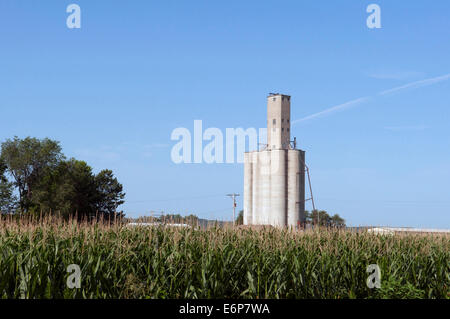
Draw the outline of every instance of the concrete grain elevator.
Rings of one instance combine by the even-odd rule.
[[[267,98],[267,144],[261,150],[244,153],[244,225],[270,225],[278,227],[292,227],[297,228],[305,219],[305,152],[296,148],[296,141],[290,141],[290,96],[271,93]]]

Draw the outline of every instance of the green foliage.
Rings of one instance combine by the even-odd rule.
[[[85,162],[72,159],[60,162],[56,168],[52,169],[48,169],[39,182],[37,189],[33,194],[32,200],[37,210],[46,212],[52,211],[67,217],[76,213],[90,215],[95,214],[96,209],[95,204],[97,199],[95,179],[95,175],[92,173],[92,169]]]
[[[236,225],[243,225],[243,210],[240,210],[238,215],[236,219]]]
[[[307,223],[316,225],[319,224],[320,226],[331,227],[345,227],[345,220],[342,218],[337,214],[330,216],[326,211],[320,210],[314,210],[310,212],[309,211],[305,211],[306,221]]]
[[[99,214],[105,216],[115,214],[117,206],[124,203],[123,199],[125,195],[122,191],[122,186],[113,175],[112,171],[108,170],[103,170],[97,175],[93,174],[92,169],[86,162],[72,159],[67,161],[63,161],[54,169],[48,170],[41,180],[39,186],[33,196],[33,202],[39,211],[52,211],[66,217],[77,214],[80,219],[86,216],[94,216]]]
[[[376,290],[375,297],[381,299],[415,299],[426,298],[425,291],[417,288],[410,282],[402,283],[402,281],[394,278],[395,277],[391,277],[387,280],[385,280],[381,286],[381,288]]]
[[[17,201],[13,193],[14,189],[14,186],[12,182],[9,182],[5,174],[7,167],[0,159],[0,213],[9,213],[14,211]]]
[[[118,206],[124,203],[123,187],[114,176],[112,170],[102,170],[97,176],[92,172],[92,168],[85,162],[74,159],[65,160],[58,142],[47,139],[41,140],[29,137],[22,139],[16,137],[12,140],[6,140],[2,145],[1,150],[0,165],[0,210],[12,211],[11,204],[14,205],[13,186],[4,176],[5,170],[12,176],[20,197],[20,212],[38,215],[50,213],[57,214],[64,217],[68,217],[77,214],[79,218],[98,216],[109,217],[115,214]],[[122,212],[118,215],[122,217]]]
[[[450,245],[449,235],[398,235],[390,237],[348,232],[340,230],[298,232],[275,229],[241,229],[213,228],[206,230],[165,226],[151,227],[129,227],[117,224],[110,226],[57,221],[36,223],[12,222],[0,222],[0,297],[9,298],[265,298],[448,298]],[[378,263],[382,273],[381,289],[369,289],[366,285],[368,264]],[[78,264],[81,269],[81,289],[69,289],[66,284],[68,274],[66,270],[69,264]]]
[[[97,195],[98,197],[96,205],[96,210],[102,213],[112,214],[117,211],[117,207],[124,203],[125,192],[123,194],[123,187],[114,176],[112,170],[102,170],[99,174],[95,176],[95,182]]]
[[[32,195],[34,190],[34,186],[38,183],[44,171],[49,168],[56,167],[64,157],[61,152],[61,148],[58,142],[47,139],[40,140],[35,138],[28,137],[20,140],[17,136],[12,139],[7,139],[1,146],[1,159],[6,166],[9,174],[13,177],[15,184],[18,189],[20,198],[19,203],[22,211],[28,211],[32,204]]]

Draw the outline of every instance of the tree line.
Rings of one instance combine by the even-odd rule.
[[[326,227],[346,227],[345,220],[337,214],[330,216],[326,211],[322,210],[314,210],[310,212],[305,210],[305,221],[306,225],[318,225]],[[243,210],[241,210],[238,215],[236,219],[236,225],[243,225]]]
[[[144,223],[169,223],[184,224],[195,225],[197,224],[199,220],[198,216],[197,216],[193,214],[183,216],[179,214],[168,214],[160,213],[162,214],[158,214],[155,216],[142,216],[135,219],[134,220],[134,221]]]
[[[344,227],[346,226],[345,221],[342,217],[339,216],[339,214],[329,215],[326,211],[322,210],[313,210],[310,212],[305,210],[306,224],[314,225],[318,225],[328,227]]]
[[[47,138],[41,139],[29,137],[22,139],[16,137],[8,139],[1,144],[0,163],[0,213],[5,214],[56,214],[66,218],[75,216],[79,219],[98,217],[122,217],[124,212],[117,212],[117,207],[124,203],[125,194],[123,188],[111,170],[105,169],[96,174],[93,173],[93,169],[85,162],[71,158],[67,159],[63,153],[59,142]]]

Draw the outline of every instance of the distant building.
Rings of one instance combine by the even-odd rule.
[[[187,224],[170,223],[152,222],[154,223],[142,222],[132,222],[125,224],[129,227],[154,227],[161,226],[174,227],[191,228],[191,226]]]
[[[278,227],[297,227],[305,221],[305,152],[296,148],[296,142],[290,140],[290,130],[291,126],[290,117],[290,96],[281,94],[270,94],[267,98],[267,144],[262,149],[244,154],[244,225],[270,225]]]
[[[377,234],[388,234],[392,235],[398,233],[417,233],[415,234],[424,233],[445,234],[449,234],[450,230],[442,229],[427,229],[417,228],[397,227],[385,227],[383,226],[379,227],[368,228],[366,232]]]

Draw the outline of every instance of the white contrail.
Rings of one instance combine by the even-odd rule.
[[[417,81],[387,90],[380,92],[379,95],[384,95],[394,93],[399,91],[402,90],[410,88],[417,88],[425,86],[430,85],[443,81],[450,79],[450,74],[445,75],[433,78]]]
[[[348,108],[356,105],[365,102],[371,98],[369,97],[362,97],[336,106],[329,108],[325,110],[294,121],[292,121],[292,124],[294,124],[308,120],[325,115],[331,113],[346,109]]]
[[[369,101],[372,97],[369,96],[356,99],[327,109],[322,111],[297,120],[292,121],[292,124],[294,124],[305,121],[339,111]],[[410,83],[404,85],[380,92],[376,95],[382,96],[395,93],[402,90],[410,88],[418,88],[430,85],[450,79],[450,73],[445,75],[433,78],[417,81]]]

